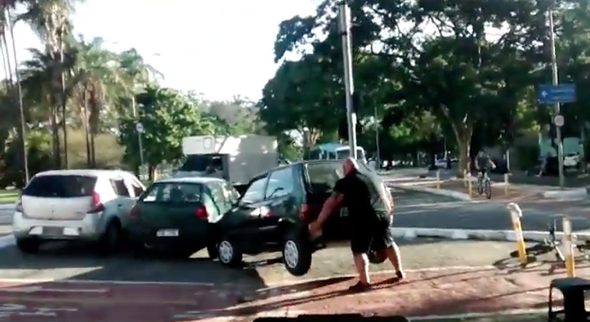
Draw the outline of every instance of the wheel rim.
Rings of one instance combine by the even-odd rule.
[[[218,256],[220,261],[225,264],[230,263],[233,257],[233,248],[231,244],[227,241],[224,240],[219,244],[218,249]]]
[[[284,260],[286,264],[289,268],[292,268],[296,267],[298,263],[298,259],[299,255],[297,246],[295,242],[291,240],[287,240],[284,246],[283,254]]]

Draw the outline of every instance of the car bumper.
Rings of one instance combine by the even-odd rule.
[[[84,240],[93,241],[97,240],[101,237],[101,233],[97,228],[99,225],[100,214],[86,214],[81,220],[50,220],[31,218],[25,216],[20,212],[15,212],[13,216],[13,233],[17,239],[34,237],[45,240]]]
[[[157,236],[156,231],[149,229],[136,229],[131,228],[126,231],[129,243],[137,246],[160,249],[179,248],[188,248],[201,249],[207,246],[208,239],[207,236],[207,229],[189,232],[180,231],[178,236],[170,237],[161,237]]]

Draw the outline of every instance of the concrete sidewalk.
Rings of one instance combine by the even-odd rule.
[[[335,277],[323,280],[303,281],[294,285],[271,288],[264,291],[272,293],[273,297],[258,297],[254,294],[244,298],[244,302],[224,310],[208,310],[195,318],[203,318],[207,321],[216,321],[215,317],[232,316],[231,321],[245,321],[266,312],[272,312],[276,316],[283,316],[303,314],[331,314],[402,315],[408,317],[413,321],[429,321],[434,320],[449,321],[462,317],[490,316],[502,312],[524,312],[544,310],[547,306],[548,287],[551,280],[560,276],[549,274],[550,266],[539,266],[531,269],[499,269],[488,267],[441,268],[418,270],[409,273],[407,280],[392,284],[393,273],[384,273],[373,276],[374,289],[360,293],[354,293],[346,290],[357,281],[343,277]],[[580,269],[580,275],[590,274],[590,269]],[[560,300],[560,295],[555,294],[556,300]]]

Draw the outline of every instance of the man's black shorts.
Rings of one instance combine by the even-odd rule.
[[[359,225],[353,228],[350,244],[352,252],[356,254],[366,253],[370,250],[381,250],[386,248],[392,246],[394,242],[393,235],[389,226],[389,224],[384,222],[373,225]]]

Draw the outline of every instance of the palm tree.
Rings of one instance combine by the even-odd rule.
[[[56,165],[59,167],[61,163],[58,132],[59,126],[57,119],[58,110],[60,110],[64,141],[64,164],[66,168],[68,167],[67,146],[67,124],[66,120],[67,110],[66,79],[66,70],[64,63],[65,37],[71,33],[72,27],[69,17],[74,11],[74,6],[76,3],[83,2],[83,0],[21,0],[26,9],[25,13],[20,15],[19,19],[27,22],[38,35],[45,44],[47,52],[53,61],[58,62],[59,69],[52,69],[54,73],[52,79],[55,91],[60,93],[60,98],[52,102],[53,111],[51,120],[54,144],[54,153],[56,155]],[[59,109],[57,102],[61,103]]]
[[[121,82],[124,86],[131,103],[131,110],[133,117],[137,116],[135,96],[137,93],[137,87],[143,87],[148,84],[153,80],[163,78],[163,75],[157,70],[145,62],[143,58],[134,47],[119,54],[120,67],[122,70],[122,78]]]
[[[1,14],[0,17],[0,36],[2,40],[3,48],[2,52],[5,74],[10,81],[11,87],[16,88],[16,96],[18,100],[19,114],[19,125],[18,134],[20,138],[21,150],[20,158],[24,169],[24,183],[28,182],[29,178],[29,173],[26,140],[26,124],[24,107],[23,102],[22,90],[20,80],[18,73],[18,61],[16,53],[16,45],[14,37],[14,27],[11,10],[15,3],[11,1],[3,1],[0,5]],[[12,46],[12,50],[14,62],[14,70],[11,65],[10,54],[7,38],[7,30],[10,35]],[[15,80],[13,77],[13,70],[14,72]]]
[[[86,42],[81,35],[78,40],[76,43],[77,60],[72,71],[71,83],[68,87],[72,87],[72,95],[80,109],[80,114],[82,118],[81,122],[86,134],[87,152],[87,161],[90,166],[95,167],[95,137],[99,130],[100,120],[101,113],[105,113],[105,108],[114,105],[113,99],[120,96],[124,88],[119,81],[121,78],[118,67],[118,56],[102,47],[104,41],[100,38],[94,38],[91,42]]]

